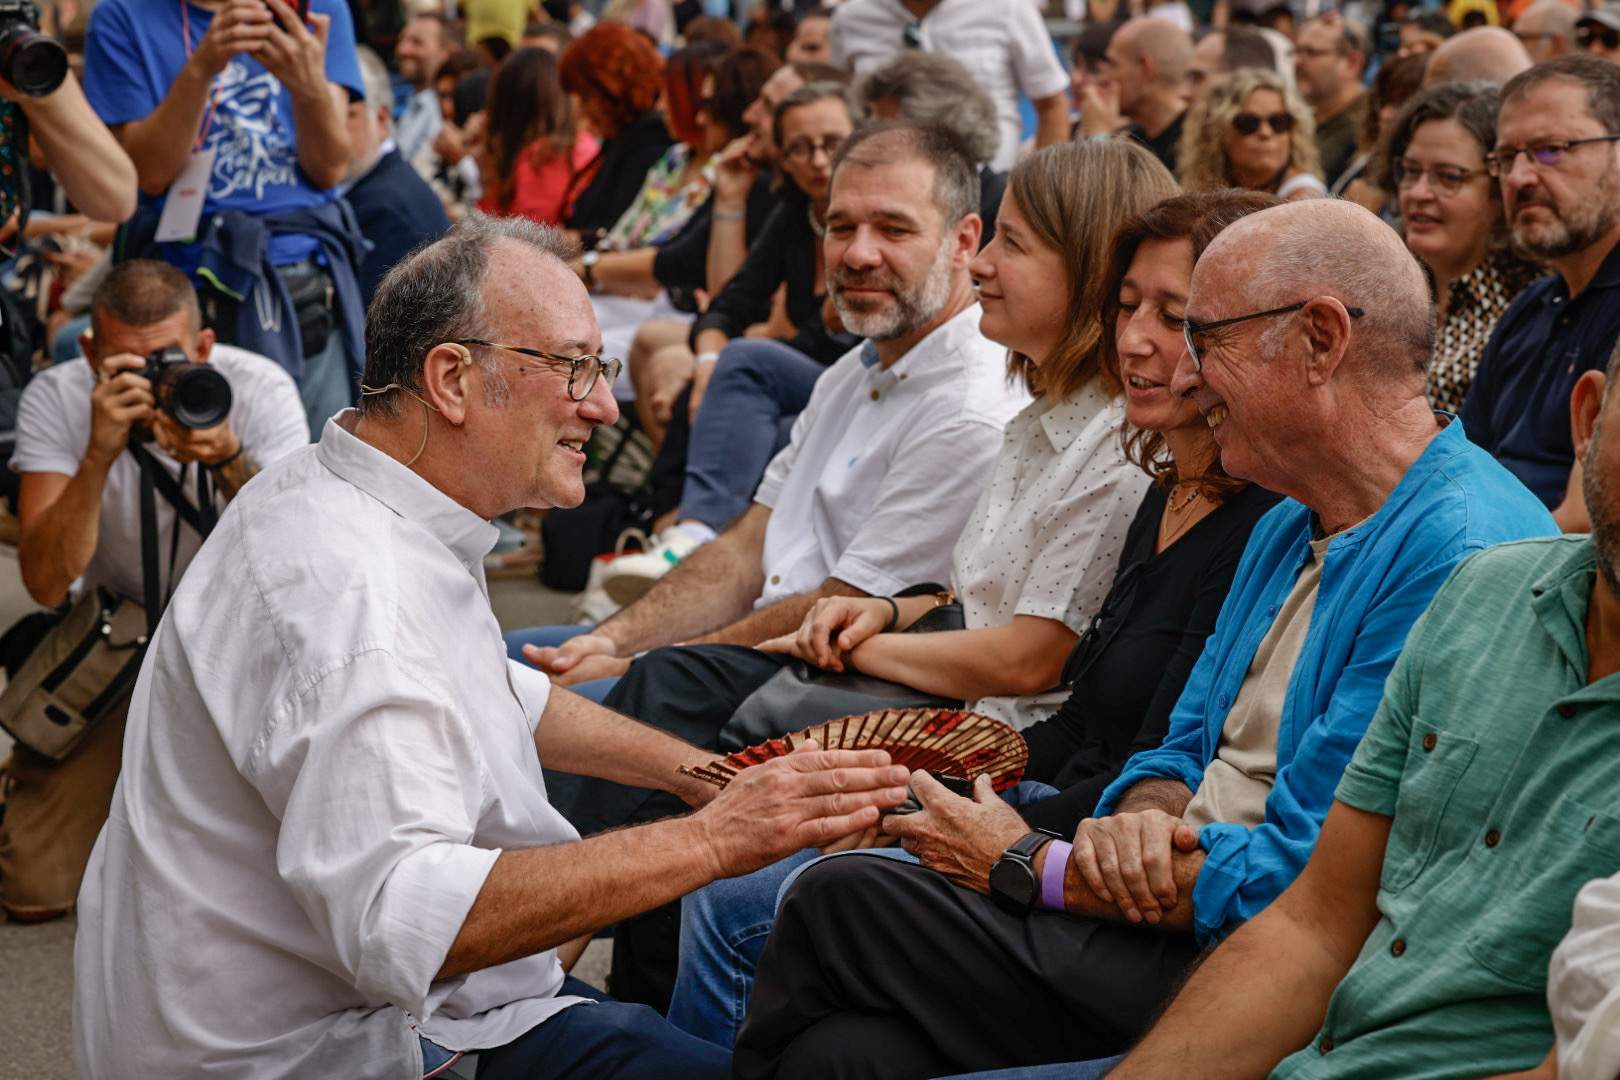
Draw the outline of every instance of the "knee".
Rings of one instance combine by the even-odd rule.
[[[723,376],[733,379],[756,381],[761,381],[771,367],[773,352],[779,347],[775,341],[754,339],[735,339],[726,345],[721,351],[713,379],[718,380]]]

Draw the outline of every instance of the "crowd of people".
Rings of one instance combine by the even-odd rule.
[[[1280,1077],[1609,1080],[1620,1074],[1620,790],[1607,771],[1620,674],[1620,289],[1620,13],[1558,0],[1461,0],[1446,7],[1199,0],[1130,5],[943,0],[340,3],[335,0],[64,0],[14,16],[40,66],[0,48],[0,428],[9,440],[20,577],[39,610],[0,636],[0,723],[16,741],[0,772],[0,910],[27,923],[77,912],[73,1052],[84,1078],[182,1075],[564,1077]],[[886,752],[804,745],[715,787],[698,774],[716,756],[841,715],[888,707],[961,707],[1020,732],[1028,764],[1008,791],[893,766]],[[488,578],[513,571],[580,594],[574,623],[502,629]],[[611,998],[569,972],[598,936],[612,937]]]

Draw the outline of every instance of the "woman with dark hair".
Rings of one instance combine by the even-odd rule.
[[[564,90],[576,99],[578,120],[596,135],[602,145],[594,162],[575,180],[571,211],[567,225],[591,244],[615,224],[634,201],[648,173],[671,145],[672,137],[656,107],[664,88],[664,59],[647,37],[620,23],[600,23],[573,41],[562,56],[559,75]]]
[[[493,216],[522,216],[546,224],[560,224],[566,215],[565,197],[574,177],[597,155],[598,143],[589,133],[577,132],[572,106],[559,81],[556,57],[543,48],[524,48],[510,55],[490,83],[484,127],[484,144],[480,164],[484,192],[476,208]]]
[[[1426,89],[1408,101],[1391,126],[1383,155],[1381,185],[1395,196],[1407,245],[1429,272],[1434,287],[1438,333],[1429,372],[1429,403],[1438,410],[1459,411],[1492,330],[1512,300],[1542,271],[1512,251],[1498,184],[1487,174],[1484,155],[1494,149],[1500,88],[1482,83],[1445,83]]]

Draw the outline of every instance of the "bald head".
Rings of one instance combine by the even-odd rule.
[[[1352,202],[1337,200],[1305,200],[1253,213],[1223,231],[1199,259],[1194,274],[1189,305],[1203,314],[1210,306],[1203,297],[1240,296],[1243,311],[1270,309],[1321,296],[1334,296],[1347,308],[1361,308],[1365,314],[1354,320],[1354,354],[1374,365],[1382,382],[1394,375],[1411,375],[1409,390],[1423,393],[1422,375],[1431,353],[1434,321],[1427,280],[1419,264],[1396,233],[1374,215]]]
[[[1181,85],[1192,56],[1193,44],[1188,34],[1174,22],[1162,17],[1144,16],[1131,19],[1118,30],[1115,37],[1122,55],[1144,62],[1148,68],[1149,77],[1156,85]]]
[[[1424,87],[1444,82],[1465,82],[1481,80],[1500,85],[1532,66],[1532,60],[1525,47],[1513,33],[1499,27],[1476,27],[1462,32],[1443,42],[1431,55],[1423,80]]]

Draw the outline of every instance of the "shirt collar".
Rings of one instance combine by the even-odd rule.
[[[958,314],[939,326],[914,345],[896,362],[886,370],[876,365],[876,347],[868,340],[861,345],[861,363],[866,366],[868,380],[876,391],[885,391],[910,375],[912,369],[920,364],[931,372],[962,365],[961,345],[977,335],[981,312],[979,304],[975,301]],[[866,364],[870,354],[873,363]]]
[[[1445,424],[1407,471],[1383,504],[1369,516],[1330,537],[1330,548],[1336,550],[1343,545],[1359,543],[1367,524],[1381,520],[1386,513],[1397,513],[1405,502],[1422,497],[1429,479],[1457,455],[1467,452],[1469,447],[1461,422],[1453,414],[1437,411],[1436,416],[1445,420]],[[1311,515],[1313,536],[1317,528],[1314,511]]]
[[[1578,303],[1594,290],[1612,288],[1620,286],[1620,243],[1616,243],[1604,258],[1592,280],[1575,301]],[[1551,288],[1540,297],[1543,304],[1559,303],[1569,298],[1568,284],[1560,274],[1554,273],[1551,276]]]
[[[327,420],[316,453],[321,464],[404,519],[421,526],[448,548],[464,565],[480,565],[493,548],[499,536],[498,529],[389,456],[354,436],[347,428],[359,415],[351,408]]]
[[[345,181],[338,186],[337,193],[341,196],[345,196],[359,183],[374,172],[383,159],[396,150],[397,145],[391,135],[379,145],[376,155],[369,166],[363,172],[351,179]]]
[[[1061,453],[1074,443],[1088,423],[1112,403],[1112,399],[1099,388],[1095,378],[1068,397],[1052,404],[1040,413],[1039,421],[1054,450]]]
[[[1596,550],[1590,537],[1568,545],[1567,549],[1548,570],[1531,585],[1531,604],[1536,618],[1584,683],[1588,666],[1585,632],[1586,615],[1596,571]]]

